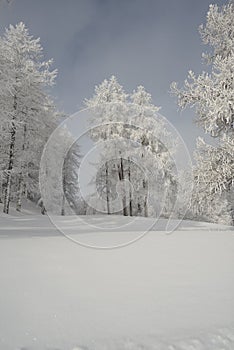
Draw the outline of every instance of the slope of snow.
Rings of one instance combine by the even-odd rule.
[[[190,350],[234,350],[234,239],[232,227],[193,222],[183,222],[174,234],[167,235],[163,230],[166,224],[165,220],[159,220],[152,231],[136,242],[121,249],[104,250],[90,249],[74,243],[56,230],[47,217],[35,215],[0,217],[0,271],[1,281],[0,304],[0,350],[24,349],[73,350],[125,349]],[[131,240],[148,225],[148,219],[139,218],[131,223],[131,218],[102,216],[98,217],[63,217],[58,219],[62,227],[68,230],[70,237],[95,246]]]

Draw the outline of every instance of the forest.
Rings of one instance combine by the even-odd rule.
[[[233,224],[234,218],[234,72],[234,5],[230,2],[222,7],[210,5],[205,24],[199,27],[200,36],[207,49],[203,56],[207,69],[197,75],[190,70],[182,88],[173,82],[170,88],[171,98],[175,98],[180,109],[192,107],[196,115],[196,126],[213,139],[212,144],[207,143],[201,136],[197,140],[197,147],[193,155],[192,176],[188,168],[178,169],[174,156],[177,146],[177,141],[167,128],[165,121],[159,113],[160,107],[154,105],[151,95],[141,84],[131,93],[126,92],[115,76],[111,76],[95,87],[93,96],[84,100],[83,108],[89,110],[89,120],[90,130],[87,136],[94,145],[99,145],[99,158],[96,163],[97,171],[93,174],[94,192],[83,199],[79,181],[79,168],[85,156],[85,150],[81,151],[79,143],[64,122],[69,116],[59,110],[51,96],[51,92],[56,81],[57,72],[52,60],[45,61],[40,39],[36,39],[32,36],[24,23],[9,26],[0,40],[0,120],[1,132],[0,155],[0,199],[3,212],[8,214],[11,206],[20,212],[25,201],[31,201],[41,207],[41,213],[45,214],[50,211],[59,215],[73,214],[82,215],[99,213],[151,217],[156,216],[186,218],[220,223]],[[58,128],[56,141],[50,143],[50,136]],[[57,159],[62,156],[63,162],[58,164]],[[57,176],[62,170],[62,178]]]

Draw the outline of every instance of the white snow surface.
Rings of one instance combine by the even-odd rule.
[[[1,280],[0,303],[0,350],[100,350],[122,349],[141,350],[153,349],[162,350],[234,350],[234,232],[232,227],[203,223],[184,221],[176,231],[168,236],[163,230],[166,220],[160,219],[155,228],[134,243],[119,249],[102,250],[87,248],[69,240],[55,228],[47,217],[27,212],[23,214],[0,215],[0,272]],[[126,225],[132,219],[119,216],[92,216],[83,218],[69,217],[59,217],[62,227],[70,226],[72,238],[96,246],[119,242],[126,242],[136,237],[152,219],[137,218],[131,225]],[[97,227],[104,227],[102,232]]]

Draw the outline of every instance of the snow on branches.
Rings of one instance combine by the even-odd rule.
[[[186,81],[183,88],[179,88],[175,81],[171,86],[172,92],[177,96],[179,108],[183,109],[188,106],[195,107],[197,116],[196,123],[207,133],[212,137],[217,138],[216,147],[206,145],[204,141],[198,139],[198,146],[196,154],[195,181],[197,185],[199,184],[201,192],[205,191],[216,196],[218,192],[223,193],[228,197],[234,183],[234,74],[234,5],[232,1],[220,8],[216,5],[210,5],[207,17],[206,25],[199,26],[201,37],[204,43],[210,45],[211,49],[209,53],[203,54],[211,68],[209,73],[203,72],[197,76],[190,70]]]
[[[1,39],[0,37],[0,107],[1,145],[2,195],[2,199],[5,213],[9,213],[9,205],[11,200],[16,201],[18,210],[21,210],[21,199],[23,195],[28,198],[35,200],[39,195],[38,180],[40,157],[45,143],[49,134],[55,126],[58,118],[54,105],[47,93],[46,89],[54,84],[57,72],[51,69],[52,60],[47,61],[43,61],[43,50],[38,39],[33,39],[25,26],[22,22],[14,26],[10,25]]]
[[[98,191],[103,190],[106,201],[106,212],[109,213],[122,211],[123,215],[155,215],[156,207],[162,205],[162,197],[166,187],[165,183],[167,182],[169,188],[173,182],[173,167],[171,157],[175,143],[172,139],[169,149],[163,144],[162,140],[169,136],[163,121],[156,114],[159,108],[154,105],[150,94],[145,90],[143,86],[138,86],[131,95],[126,94],[123,88],[113,75],[109,80],[105,79],[100,85],[96,87],[94,96],[90,100],[85,100],[85,104],[91,109],[92,117],[90,120],[90,136],[95,143],[100,143],[104,144],[101,151],[102,155],[101,160],[101,164],[96,164],[100,168],[96,180]],[[122,199],[122,205],[115,201],[117,194]]]

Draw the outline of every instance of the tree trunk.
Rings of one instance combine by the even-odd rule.
[[[120,160],[119,177],[120,181],[123,181],[123,185],[124,183],[124,172],[123,163],[123,159],[121,156]],[[126,199],[125,188],[123,189],[124,191],[122,200],[123,206],[123,214],[124,216],[128,216],[127,206],[126,203]]]
[[[147,194],[148,188],[147,189],[148,185],[147,187],[147,181],[143,180],[143,188],[145,189],[146,193],[144,199],[144,206],[143,204],[144,208],[144,216],[147,217],[148,217],[148,204],[147,202],[148,198]]]
[[[148,208],[147,199],[147,195],[144,200],[144,216],[147,217],[148,217]]]
[[[0,177],[0,203],[3,203],[3,198],[2,200],[3,192],[3,183],[2,174]]]
[[[8,166],[6,170],[6,175],[7,173],[6,180],[6,187],[4,197],[4,201],[3,212],[7,214],[9,213],[10,198],[11,192],[11,181],[13,165],[14,155],[15,146],[16,130],[15,120],[16,116],[17,102],[16,96],[14,96],[14,104],[13,109],[14,107],[14,112],[12,120],[10,135],[11,134],[10,142],[9,155],[9,159]]]
[[[131,182],[131,173],[130,164],[130,160],[128,157],[128,172],[129,188],[129,212],[130,216],[133,216],[132,207],[132,197]]]
[[[21,170],[19,176],[18,190],[17,197],[16,210],[20,212],[21,210],[22,203],[23,185],[23,174],[24,164],[21,163],[20,168],[21,166]],[[25,150],[26,137],[26,133],[27,129],[25,124],[24,126],[23,141],[22,150],[23,154]]]
[[[62,199],[61,214],[63,216],[65,216],[65,196],[63,192]]]
[[[23,183],[22,174],[21,172],[20,174],[18,188],[17,198],[16,209],[16,210],[20,212],[21,211],[22,201],[22,190],[23,186],[22,181]]]
[[[41,214],[44,215],[46,214],[46,210],[43,204],[42,205],[41,210]]]
[[[106,183],[106,193],[107,209],[107,214],[110,215],[110,194],[109,185],[108,176],[109,178],[108,165],[106,161],[105,167]]]

